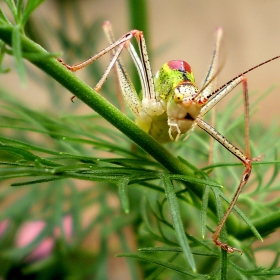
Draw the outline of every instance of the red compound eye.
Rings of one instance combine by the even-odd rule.
[[[191,73],[191,69],[190,65],[186,62],[182,60],[174,60],[170,61],[166,64],[171,68],[169,69],[176,70],[187,73]]]

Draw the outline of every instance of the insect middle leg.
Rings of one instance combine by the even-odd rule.
[[[235,87],[238,83],[242,82],[243,86],[244,108],[245,124],[245,154],[231,143],[223,136],[211,126],[209,124],[202,120],[200,116],[195,120],[198,126],[204,130],[209,134],[227,149],[234,155],[244,164],[245,168],[241,178],[240,182],[232,200],[229,206],[219,224],[213,236],[213,240],[215,244],[230,253],[237,251],[242,252],[241,250],[230,246],[226,243],[221,242],[218,238],[219,238],[221,231],[239,196],[242,190],[248,181],[252,170],[252,162],[259,159],[252,159],[250,154],[249,139],[249,107],[248,90],[246,77],[242,76],[235,80]],[[219,92],[213,99],[216,99],[211,103],[211,99],[210,102],[209,107],[213,107],[218,101],[225,96],[218,96]],[[207,110],[201,112],[201,117],[206,113],[204,112],[211,109],[207,108]],[[229,84],[228,92],[225,95],[232,90]]]

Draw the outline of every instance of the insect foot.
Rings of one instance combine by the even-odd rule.
[[[222,243],[222,242],[218,240],[214,240],[214,243],[218,246],[222,248],[224,250],[231,254],[232,253],[235,251],[240,252],[241,254],[241,256],[243,252],[240,249],[229,246],[227,243]]]

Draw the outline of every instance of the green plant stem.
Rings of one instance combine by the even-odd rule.
[[[48,52],[38,45],[23,35],[21,37],[22,54],[29,54],[29,61],[45,72],[66,88],[78,98],[81,100],[103,117],[128,137],[149,154],[171,173],[177,174],[192,175],[192,171],[177,158],[175,157],[150,136],[143,131],[133,122],[107,101],[99,94],[95,92],[92,88],[79,79],[71,72],[54,58],[46,58]],[[7,44],[11,46],[13,27],[9,26],[6,27],[0,26],[0,38]],[[190,190],[201,199],[204,191],[204,186],[197,184],[192,184],[186,183]],[[227,228],[229,233],[237,231],[233,228],[229,225],[238,225],[238,219],[232,215],[227,219]],[[216,212],[214,196],[210,193],[208,206],[213,213]],[[256,224],[257,228],[261,233],[264,228],[262,224]],[[243,236],[238,229],[239,236]],[[250,233],[248,232],[247,239]]]
[[[223,280],[227,280],[227,257],[228,255],[226,251],[222,250],[221,266],[221,278],[219,279]]]
[[[275,229],[279,228],[280,215],[280,211],[279,211],[275,213],[271,213],[267,215],[264,215],[260,218],[252,221],[254,225],[261,234],[264,235],[268,234],[275,230]],[[252,233],[251,230],[247,227],[241,227],[235,235],[239,240],[243,240],[252,237]]]

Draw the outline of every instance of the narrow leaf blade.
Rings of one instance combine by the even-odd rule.
[[[177,236],[179,243],[182,248],[182,250],[189,264],[194,272],[196,271],[196,267],[192,253],[186,236],[181,218],[178,201],[172,184],[168,176],[164,175],[163,174],[162,179],[164,184],[166,196],[172,217],[173,221],[173,223]]]

